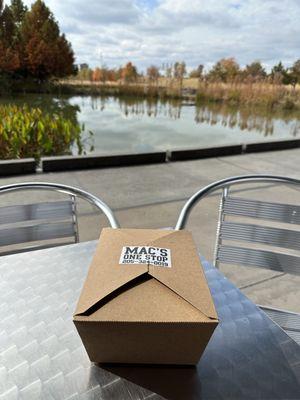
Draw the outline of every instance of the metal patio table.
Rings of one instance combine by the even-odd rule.
[[[197,367],[135,366],[98,365],[90,363],[80,339],[73,325],[72,315],[97,242],[87,242],[78,244],[2,257],[0,261],[0,399],[120,399],[124,400],[169,398],[176,399],[300,399],[300,347],[276,325],[217,270],[209,262],[203,262],[206,274],[219,315],[220,323]]]

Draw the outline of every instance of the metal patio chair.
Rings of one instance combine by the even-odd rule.
[[[9,193],[21,191],[36,190],[41,191],[54,191],[66,195],[66,199],[57,201],[40,202],[33,204],[11,205],[0,207],[0,255],[5,255],[63,245],[79,242],[78,221],[76,209],[76,203],[78,198],[83,199],[96,207],[105,214],[112,228],[117,228],[119,225],[111,209],[101,200],[92,194],[81,189],[61,184],[54,183],[34,182],[20,183],[3,186],[0,186],[0,196]]]
[[[205,187],[190,197],[181,210],[175,229],[184,229],[191,211],[196,204],[207,196],[221,189],[221,195],[214,256],[214,265],[218,268],[221,263],[235,265],[239,265],[270,269],[279,272],[300,275],[300,231],[293,229],[296,225],[300,226],[300,195],[295,205],[248,199],[240,197],[232,192],[231,187],[240,184],[264,183],[289,185],[294,188],[300,190],[300,180],[286,177],[269,175],[246,175],[229,178],[215,182]],[[290,312],[283,310],[260,306],[262,310],[268,314],[270,318],[279,325],[296,341],[300,344],[300,314]],[[284,227],[273,226],[275,225],[285,224]],[[246,217],[246,222],[240,221]]]

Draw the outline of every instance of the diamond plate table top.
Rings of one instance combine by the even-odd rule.
[[[136,366],[98,365],[90,363],[84,348],[72,322],[72,315],[97,242],[88,242],[79,244],[20,254],[0,258],[0,399],[85,399],[117,399],[128,400],[146,399],[157,400],[163,398],[182,399],[300,399],[300,347],[276,325],[216,269],[204,260],[203,264],[220,319],[220,323],[197,367]]]

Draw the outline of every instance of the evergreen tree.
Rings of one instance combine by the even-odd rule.
[[[271,69],[271,76],[273,80],[273,82],[278,83],[289,84],[290,82],[290,78],[288,72],[288,71],[284,66],[281,61]]]

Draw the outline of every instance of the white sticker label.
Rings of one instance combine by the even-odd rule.
[[[144,264],[157,266],[171,268],[171,253],[170,249],[147,246],[124,246],[122,249],[121,256],[118,264]]]

